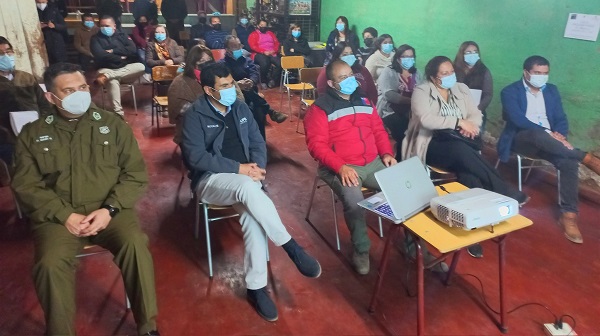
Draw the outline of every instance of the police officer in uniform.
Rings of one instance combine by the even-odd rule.
[[[55,106],[53,113],[25,126],[18,138],[15,154],[15,173],[12,185],[32,224],[35,247],[33,278],[37,294],[45,314],[47,335],[75,335],[75,273],[77,262],[76,256],[86,244],[98,244],[113,253],[115,262],[121,270],[127,294],[132,303],[132,310],[140,335],[158,335],[156,324],[157,309],[152,258],[148,248],[148,238],[140,229],[134,209],[135,202],[143,194],[148,181],[145,165],[132,131],[121,117],[92,105],[89,89],[79,65],[58,62],[47,69],[43,77],[48,89],[46,99]],[[97,287],[88,290],[104,290]]]

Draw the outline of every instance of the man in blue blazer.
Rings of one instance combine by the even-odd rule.
[[[523,67],[523,78],[505,87],[501,93],[501,100],[503,108],[503,118],[507,123],[501,135],[497,145],[497,149],[500,161],[507,162],[512,151],[531,157],[539,158],[551,162],[560,172],[560,205],[561,215],[558,223],[563,227],[566,238],[575,243],[583,243],[582,237],[577,225],[578,201],[578,169],[580,161],[597,174],[600,174],[600,159],[593,155],[573,147],[567,140],[568,134],[568,121],[563,109],[560,95],[556,86],[547,83],[550,67],[548,60],[541,56],[531,56],[525,60]]]

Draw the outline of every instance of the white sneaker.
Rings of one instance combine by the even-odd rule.
[[[143,76],[144,80],[147,82],[152,82],[152,79],[151,74],[145,73]]]

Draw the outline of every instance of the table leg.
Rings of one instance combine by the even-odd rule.
[[[424,335],[425,326],[424,315],[424,274],[423,253],[421,244],[418,238],[419,237],[415,237],[415,243],[417,250],[417,283],[418,291],[417,289],[418,302],[417,307],[418,311],[417,322],[417,333],[419,336]]]
[[[499,328],[502,333],[508,333],[508,328],[506,324],[506,319],[507,315],[506,311],[505,302],[506,292],[505,294],[504,279],[505,257],[505,241],[506,235],[498,238],[499,256],[499,284],[500,306],[500,324]]]
[[[444,282],[445,285],[449,287],[450,283],[451,276],[454,272],[458,262],[460,256],[462,251],[462,249],[454,252],[454,253],[451,265]]]
[[[379,291],[380,291],[383,280],[384,274],[386,272],[387,266],[389,259],[389,253],[392,243],[392,242],[397,235],[400,225],[393,224],[389,231],[384,248],[379,268],[378,274],[378,278],[371,300],[368,310],[371,314],[375,311],[376,301],[377,296]]]

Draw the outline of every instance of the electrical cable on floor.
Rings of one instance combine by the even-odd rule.
[[[570,335],[575,329],[576,322],[574,318],[570,315],[564,314],[559,317],[553,313],[551,309],[544,305],[540,303],[536,302],[527,302],[516,307],[508,311],[507,314],[510,314],[524,307],[534,305],[542,307],[548,311],[553,316],[555,323],[555,327],[558,329],[562,329],[562,323],[564,317],[568,317],[573,321],[573,325],[569,334]],[[500,315],[500,312],[492,308],[487,302],[483,284],[481,280],[477,276],[468,273],[460,274],[457,273],[457,275],[464,276],[470,276],[474,278],[479,282],[481,299],[488,309],[498,315]]]

